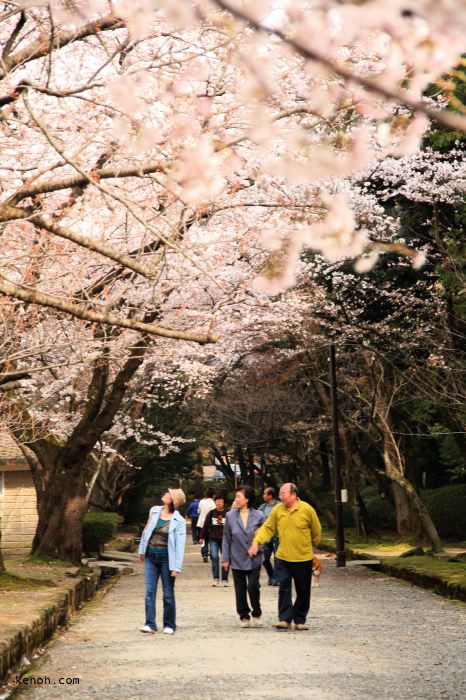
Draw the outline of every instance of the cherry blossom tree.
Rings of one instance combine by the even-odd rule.
[[[3,243],[0,259],[1,319],[10,332],[2,368],[7,422],[28,455],[38,491],[39,525],[33,548],[78,562],[80,554],[80,526],[96,469],[94,448],[111,429],[118,445],[134,412],[127,397],[138,399],[140,380],[167,356],[175,365],[198,368],[207,383],[210,369],[222,373],[283,323],[298,328],[304,317],[305,298],[299,289],[283,295],[307,274],[301,252],[310,247],[334,262],[346,258],[359,259],[359,269],[367,269],[380,251],[392,250],[421,264],[421,257],[402,241],[391,242],[382,213],[365,222],[357,212],[357,200],[369,197],[347,185],[348,178],[376,169],[384,159],[416,151],[431,120],[464,131],[464,116],[446,107],[449,93],[443,74],[457,64],[463,43],[465,17],[448,1],[407,3],[379,1],[358,5],[330,2],[248,3],[161,1],[27,2],[1,4],[0,123],[0,221]],[[438,79],[443,94],[423,98],[424,89]],[[316,301],[326,297],[314,280],[309,286]],[[215,351],[204,347],[218,340]]]

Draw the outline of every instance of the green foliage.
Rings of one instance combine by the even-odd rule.
[[[447,472],[451,475],[452,479],[460,479],[466,475],[466,462],[465,457],[460,448],[453,434],[449,432],[448,427],[440,423],[434,423],[430,428],[430,432],[437,441],[439,456],[441,464],[447,468]]]
[[[83,525],[83,550],[87,553],[96,552],[100,552],[104,544],[109,541],[115,536],[117,529],[118,517],[118,513],[86,513]]]
[[[444,86],[440,91],[438,83],[433,83],[428,86],[424,93],[426,97],[434,98],[441,95],[448,101],[447,110],[459,113],[461,114],[466,103],[466,84],[464,68],[464,64],[465,54],[462,54],[462,63],[459,63],[451,73],[442,75]],[[447,151],[456,145],[466,140],[466,135],[464,132],[454,131],[445,126],[437,125],[433,129],[429,131],[423,143],[439,151]]]
[[[459,484],[444,487],[433,490],[427,490],[422,493],[422,497],[428,509],[441,537],[453,540],[461,541],[466,539],[466,484]]]
[[[396,528],[396,523],[393,509],[387,499],[382,499],[374,487],[368,486],[361,490],[360,494],[364,502],[369,519],[372,527],[377,530],[392,530]]]
[[[466,539],[466,484],[459,484],[423,491],[422,497],[441,537],[451,540],[461,540]],[[390,504],[385,500],[381,498],[373,487],[369,486],[360,491],[372,525],[376,530],[395,530],[395,518]]]

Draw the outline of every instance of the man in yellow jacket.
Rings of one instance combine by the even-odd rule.
[[[274,626],[279,629],[289,629],[294,621],[296,630],[307,630],[306,620],[310,605],[312,569],[321,567],[319,560],[313,555],[313,547],[319,544],[321,536],[321,526],[315,510],[307,503],[299,499],[297,486],[291,483],[286,483],[281,488],[279,493],[280,503],[273,509],[265,523],[258,530],[248,551],[251,557],[256,556],[260,545],[265,544],[274,534],[279,536],[279,545],[275,559],[276,565],[275,574],[279,584],[279,597],[278,602],[279,620]],[[296,601],[292,604],[292,580],[296,590]]]

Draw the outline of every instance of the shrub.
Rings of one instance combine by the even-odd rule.
[[[376,489],[372,486],[368,486],[359,491],[364,502],[370,522],[371,526],[378,530],[392,530],[396,528],[396,521],[392,506],[386,499],[381,498]]]
[[[83,551],[87,553],[100,553],[105,543],[109,541],[115,536],[117,529],[118,517],[118,513],[98,513],[90,512],[85,515],[83,525]]]
[[[331,490],[318,489],[320,490],[316,490],[315,502],[311,499],[304,498],[304,500],[308,500],[317,510],[322,524],[325,528],[329,528],[330,526],[321,510],[324,507],[330,511],[333,515],[335,512],[335,493]],[[343,527],[353,527],[355,523],[352,511],[349,503],[344,503],[342,508],[343,522]]]
[[[466,539],[466,484],[456,484],[442,487],[434,490],[427,490],[421,493],[423,501],[424,501],[441,537],[460,541]]]

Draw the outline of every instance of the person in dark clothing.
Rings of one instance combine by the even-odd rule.
[[[264,546],[264,551],[263,549],[264,558],[263,565],[266,570],[268,577],[268,585],[278,586],[278,582],[274,574],[274,564],[272,564],[272,554],[275,556],[278,546],[278,537],[274,535]],[[263,496],[263,503],[257,508],[264,514],[264,520],[266,520],[276,505],[280,504],[280,501],[276,497],[276,490],[272,487],[268,487],[264,489]]]
[[[222,551],[222,543],[226,513],[224,495],[217,495],[215,498],[215,509],[209,512],[206,517],[200,535],[199,541],[202,546],[207,537],[210,545],[210,556],[212,564],[213,586],[220,586],[219,566],[220,554]],[[224,586],[228,586],[228,571],[222,568],[222,582]]]
[[[189,505],[186,511],[186,516],[191,518],[191,528],[192,540],[193,544],[199,544],[199,530],[197,525],[199,516],[199,498],[196,497]]]
[[[214,488],[210,487],[206,490],[205,497],[200,500],[199,505],[199,513],[197,526],[199,530],[199,542],[200,540],[200,533],[203,527],[207,513],[215,508],[215,503],[214,499],[215,493]],[[201,556],[204,563],[208,563],[208,539],[206,536],[200,550]]]

